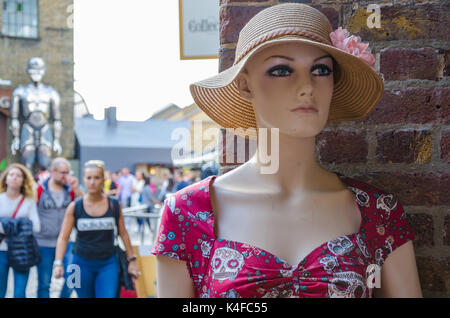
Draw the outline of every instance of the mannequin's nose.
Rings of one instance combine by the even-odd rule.
[[[313,84],[311,78],[307,75],[303,75],[297,82],[296,93],[298,98],[311,98],[313,93]]]

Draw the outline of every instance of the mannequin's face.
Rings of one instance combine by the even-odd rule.
[[[246,68],[238,75],[238,85],[241,95],[252,102],[258,127],[279,128],[281,134],[302,138],[315,136],[321,132],[327,122],[334,85],[333,80],[333,62],[331,58],[327,52],[307,44],[293,42],[289,43],[279,44],[263,49],[252,57],[247,63]],[[316,106],[317,112],[290,111],[298,106],[310,104]]]
[[[28,69],[28,73],[32,81],[36,83],[40,83],[42,80],[45,74],[45,70],[41,69]]]

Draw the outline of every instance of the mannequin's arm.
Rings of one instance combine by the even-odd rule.
[[[54,145],[53,149],[56,153],[60,154],[62,151],[60,144],[60,140],[62,132],[61,112],[60,97],[59,95],[55,90],[52,95],[53,96],[52,107],[52,111],[54,123],[53,127],[54,129]]]
[[[374,288],[374,298],[423,298],[417,269],[412,240],[404,244],[393,251],[386,259],[381,270],[381,279],[380,288]]]
[[[11,127],[10,127],[13,138],[11,149],[12,154],[15,155],[18,150],[19,150],[20,144],[20,123],[19,119],[20,113],[20,94],[21,88],[16,88],[18,89],[15,89],[12,96],[11,113]]]
[[[166,256],[156,255],[157,273],[157,298],[191,298],[195,297],[193,286],[193,283],[190,277],[186,266],[186,262],[174,259]]]

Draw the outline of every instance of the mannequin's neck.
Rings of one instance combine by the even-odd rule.
[[[283,192],[288,193],[323,188],[324,179],[330,176],[329,172],[324,169],[317,161],[315,155],[315,137],[300,138],[294,137],[279,133],[279,138],[268,133],[267,141],[258,138],[257,147],[255,155],[249,160],[249,164],[254,166],[263,179],[278,187]]]

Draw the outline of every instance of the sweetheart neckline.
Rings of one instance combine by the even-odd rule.
[[[217,176],[215,175],[209,176],[208,185],[208,202],[209,202],[212,220],[212,224],[211,225],[213,229],[212,232],[214,241],[224,241],[241,245],[246,245],[252,248],[257,249],[272,256],[288,265],[292,270],[293,266],[296,271],[305,260],[307,261],[301,266],[306,267],[308,257],[315,253],[318,249],[323,247],[325,245],[344,236],[352,239],[356,236],[361,233],[361,229],[363,228],[364,224],[363,207],[359,204],[357,200],[356,195],[350,188],[355,186],[351,186],[347,183],[348,179],[353,180],[352,178],[341,175],[343,174],[336,173],[339,178],[345,185],[355,196],[355,202],[361,215],[361,219],[359,227],[357,231],[351,234],[345,234],[324,242],[309,252],[298,262],[294,266],[282,258],[279,257],[275,254],[267,250],[251,244],[243,242],[217,237],[214,230],[215,222],[215,212],[214,214],[211,198],[211,188],[212,182]]]

